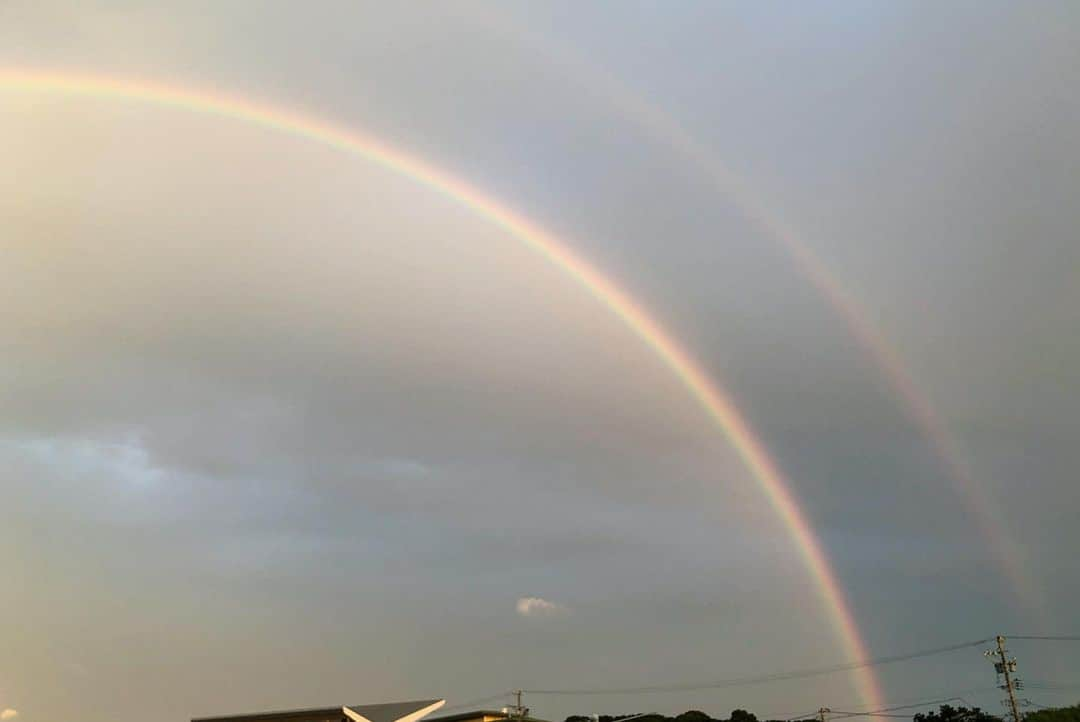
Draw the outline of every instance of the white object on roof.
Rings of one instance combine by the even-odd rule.
[[[345,716],[353,722],[416,722],[445,704],[445,699],[427,700],[383,704],[348,706],[341,707]]]

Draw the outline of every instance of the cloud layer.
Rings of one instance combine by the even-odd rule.
[[[0,689],[13,700],[34,699],[34,718],[134,722],[146,708],[170,719],[423,694],[462,700],[534,684],[581,687],[701,681],[845,662],[797,551],[735,452],[658,359],[580,287],[502,231],[412,180],[300,139],[170,107],[0,91],[0,508],[0,614],[21,623],[1,630]],[[764,438],[832,560],[873,653],[885,655],[1018,629],[1053,632],[1072,620],[1080,579],[1075,563],[1080,386],[1078,108],[1080,26],[1075,5],[818,5],[777,10],[753,2],[693,7],[565,3],[432,6],[269,3],[263,12],[196,0],[179,5],[0,3],[0,65],[69,68],[228,90],[363,128],[465,177],[557,233],[625,286],[729,391]],[[889,337],[957,440],[978,483],[1000,511],[987,527],[1017,541],[1047,613],[1035,616],[1018,605],[966,502],[841,320],[778,245],[655,128],[598,79],[608,73],[683,124],[819,254]],[[659,711],[751,709],[764,718],[859,702],[846,674],[649,701]],[[956,654],[933,668],[893,665],[880,671],[891,698],[939,697],[941,683],[984,687],[985,663]],[[1030,678],[1063,679],[1080,671],[1065,649],[1016,650]],[[641,709],[641,698],[610,697],[585,710],[577,698],[543,700],[540,717]],[[574,73],[574,56],[598,68]],[[997,708],[993,690],[973,702]]]

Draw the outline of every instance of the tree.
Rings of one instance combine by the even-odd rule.
[[[916,713],[913,718],[914,722],[1001,722],[1000,718],[982,711],[979,707],[970,708],[963,706],[955,708],[947,704],[942,704],[938,711],[932,711],[928,713]]]
[[[1069,707],[1048,709],[1044,709],[1037,711],[1028,713],[1024,715],[1024,722],[1080,722],[1080,705],[1075,705]]]
[[[679,715],[675,718],[676,722],[714,722],[713,718],[701,711],[697,710],[690,710]]]

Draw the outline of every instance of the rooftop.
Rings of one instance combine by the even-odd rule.
[[[415,722],[443,705],[446,700],[438,699],[423,700],[367,705],[348,705],[329,707],[266,712],[223,716],[196,718],[191,722],[332,722]]]

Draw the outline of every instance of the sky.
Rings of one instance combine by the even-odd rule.
[[[661,358],[586,288],[483,214],[393,169],[305,138],[230,118],[143,102],[0,83],[0,719],[10,722],[182,720],[209,715],[442,696],[451,706],[517,689],[599,689],[705,682],[854,662],[789,530],[735,446]],[[320,119],[399,148],[540,226],[633,297],[732,399],[779,469],[837,578],[869,657],[884,657],[997,635],[1078,635],[1080,406],[1080,15],[1071,2],[578,3],[136,3],[0,3],[0,70],[92,75],[224,94]],[[557,721],[568,714],[752,710],[762,717],[862,708],[869,702],[851,673],[678,694],[525,695],[534,714]],[[960,696],[997,713],[993,671],[977,647],[875,669],[885,704]],[[1027,681],[1077,684],[1080,643],[1011,642]],[[1078,693],[1029,689],[1036,704],[1071,703]]]

